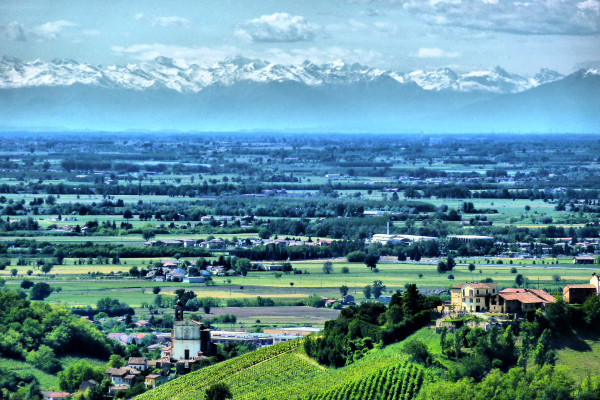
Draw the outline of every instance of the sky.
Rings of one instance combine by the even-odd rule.
[[[447,67],[463,72],[500,66],[511,72],[531,75],[545,67],[567,74],[582,68],[600,68],[600,0],[286,0],[159,0],[87,0],[1,0],[0,5],[0,55],[15,57],[27,61],[63,58],[96,65],[120,65],[149,60],[159,56],[174,58],[190,63],[211,64],[231,57],[240,56],[289,65],[308,60],[318,64],[337,60],[404,72],[420,69],[430,70]]]

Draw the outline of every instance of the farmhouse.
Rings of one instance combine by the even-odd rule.
[[[522,289],[508,288],[503,290],[491,301],[490,308],[490,312],[507,313],[519,313],[540,308],[543,309],[549,304],[557,301],[553,296],[542,290],[538,289],[530,289],[526,288]]]
[[[492,282],[490,283],[462,283],[451,288],[451,304],[454,309],[463,311],[476,312],[489,311],[491,298],[497,294],[497,283]]]
[[[584,303],[587,299],[589,297],[597,294],[596,287],[592,284],[573,284],[564,286],[563,291],[563,300],[568,303],[573,304],[580,304]]]

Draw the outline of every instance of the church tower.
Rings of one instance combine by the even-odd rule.
[[[171,343],[172,350],[171,354],[172,358],[180,360],[191,360],[199,356],[212,356],[215,352],[214,344],[211,341],[211,330],[204,327],[203,323],[184,318],[184,306],[180,300],[175,307],[175,322],[171,334]]]

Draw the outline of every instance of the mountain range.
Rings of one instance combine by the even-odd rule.
[[[543,69],[532,78],[510,73],[499,67],[459,74],[449,68],[426,71],[400,72],[338,62],[317,65],[307,61],[297,65],[283,65],[239,57],[229,59],[210,65],[190,64],[163,57],[137,64],[105,66],[84,64],[72,60],[34,61],[28,62],[5,56],[0,59],[0,130],[133,130],[232,131],[255,130],[364,132],[597,132],[600,127],[600,70],[582,70],[566,77],[549,69]]]

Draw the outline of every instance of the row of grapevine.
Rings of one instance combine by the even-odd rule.
[[[152,399],[161,399],[184,398],[188,394],[192,394],[197,397],[197,391],[202,391],[212,384],[223,380],[260,363],[272,359],[297,348],[300,344],[300,340],[294,340],[254,351],[240,356],[180,377],[173,381],[160,386],[152,391],[140,396],[139,399],[151,398]]]
[[[381,369],[357,381],[349,382],[344,386],[315,395],[311,396],[309,400],[352,400],[356,399],[365,400],[411,400],[417,395],[425,379],[425,374],[423,368],[414,364],[404,362]]]

